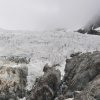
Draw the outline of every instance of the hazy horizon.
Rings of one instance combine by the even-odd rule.
[[[53,29],[59,27],[63,28],[63,27],[68,29],[72,29],[83,26],[90,20],[94,17],[94,16],[99,15],[100,7],[100,0],[0,0],[0,27],[5,29],[14,30],[44,30]]]

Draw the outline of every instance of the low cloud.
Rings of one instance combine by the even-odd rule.
[[[75,29],[75,28],[84,26],[89,23],[90,23],[92,19],[95,21],[95,19],[100,19],[98,18],[93,16],[100,16],[99,11],[100,13],[100,0],[0,0],[0,27],[8,29],[12,29],[20,30],[18,29],[25,30],[45,30],[52,29],[58,27],[65,27],[69,29]]]

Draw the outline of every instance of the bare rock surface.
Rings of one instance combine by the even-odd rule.
[[[89,53],[78,54],[78,55],[71,58],[72,59],[68,59],[66,60],[65,73],[64,80],[67,84],[69,89],[74,91],[75,90],[82,90],[87,84],[89,82],[95,78],[100,72],[100,67],[99,69],[100,63],[100,52],[95,52],[91,53],[87,52]]]
[[[60,87],[60,92],[61,96],[63,94],[64,97],[67,98],[75,97],[75,100],[100,100],[100,52],[98,51],[94,51],[93,53],[87,52],[89,53],[81,53],[83,54],[79,53],[73,54],[73,57],[71,54],[71,59],[66,59],[65,72],[65,73],[62,83]],[[75,92],[77,91],[82,91],[81,93]],[[76,99],[77,98],[79,99]]]
[[[76,95],[74,100],[100,100],[100,75],[98,75],[93,81],[89,82],[87,86],[85,88],[80,94]]]

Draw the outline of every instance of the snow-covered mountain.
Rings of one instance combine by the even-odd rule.
[[[85,34],[80,34],[76,32],[67,31],[66,28],[64,31],[64,29],[62,30],[56,30],[40,32],[34,32],[26,31],[28,32],[20,31],[7,31],[1,30],[0,33],[0,56],[9,56],[13,55],[20,56],[26,56],[31,58],[31,62],[27,65],[28,67],[28,87],[29,89],[29,85],[31,89],[31,84],[35,79],[37,77],[41,75],[42,75],[42,71],[43,67],[46,63],[53,64],[60,64],[61,67],[58,68],[61,70],[63,76],[63,71],[65,64],[65,59],[70,57],[71,52],[72,53],[79,52],[91,52],[97,50],[99,51],[100,49],[100,36],[91,35]],[[14,66],[19,66],[17,65],[11,65]]]

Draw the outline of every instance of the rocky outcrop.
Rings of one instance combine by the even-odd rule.
[[[87,31],[87,34],[96,35],[100,35],[100,32],[99,32],[95,30],[91,29]]]
[[[30,60],[31,59],[27,57],[15,56],[9,56],[11,57],[6,57],[6,60],[13,62],[17,64],[24,64],[22,63],[26,64],[29,64]]]
[[[3,67],[0,67],[0,100],[8,100],[12,99],[13,100],[17,100],[17,98],[21,98],[25,96],[25,89],[27,81],[27,77],[28,71],[26,67],[20,68],[14,68],[5,66],[1,66]]]
[[[100,35],[100,32],[94,29],[91,28],[87,30],[85,29],[78,29],[76,32],[83,34],[88,33],[86,34],[95,35]]]
[[[100,52],[96,52],[92,53],[88,53],[80,54],[76,56],[72,57],[74,58],[68,59],[66,60],[65,73],[64,80],[67,84],[69,89],[74,90],[81,90],[85,87],[87,83],[94,79],[100,72],[100,67],[99,69],[100,63]]]
[[[89,88],[92,88],[92,86],[98,87],[98,88],[100,87],[96,85],[100,85],[99,82],[99,78],[96,77],[99,77],[100,71],[100,52],[98,51],[94,51],[96,52],[90,53],[91,52],[80,54],[82,53],[78,53],[73,56],[72,57],[71,59],[67,59],[66,62],[65,69],[65,73],[64,77],[60,90],[60,94],[63,94],[65,98],[67,98],[74,97],[75,95],[75,91],[83,91],[84,89],[84,92],[81,92],[84,94],[86,90],[85,89],[86,87],[89,91]],[[99,93],[100,95],[100,93],[99,89],[94,90],[96,95],[97,92],[97,94]],[[91,99],[74,99],[77,100],[93,100]],[[100,99],[95,99],[98,100]],[[89,85],[90,87],[88,87]],[[91,86],[90,85],[91,83]]]
[[[84,34],[88,31],[85,30],[83,29],[79,29],[75,32],[78,32]]]
[[[31,95],[26,99],[29,100],[68,100],[66,99],[75,97],[74,98],[73,100],[100,100],[100,52],[98,51],[96,51],[92,53],[88,52],[89,53],[83,53],[83,54],[80,52],[73,54],[71,54],[71,59],[66,59],[65,72],[65,74],[63,80],[60,81],[61,76],[59,70],[56,70],[55,67],[49,67],[48,65],[44,66],[43,72],[44,70],[44,75],[37,79],[35,84],[31,92]]]
[[[28,100],[53,100],[55,97],[59,87],[61,79],[61,75],[59,70],[57,70],[53,67],[49,67],[48,65],[44,66],[43,72],[44,70],[44,75],[40,77],[37,79],[33,88],[31,94],[27,99]]]
[[[93,81],[89,82],[83,91],[79,94],[75,95],[75,99],[73,100],[100,100],[100,75],[98,75]]]

